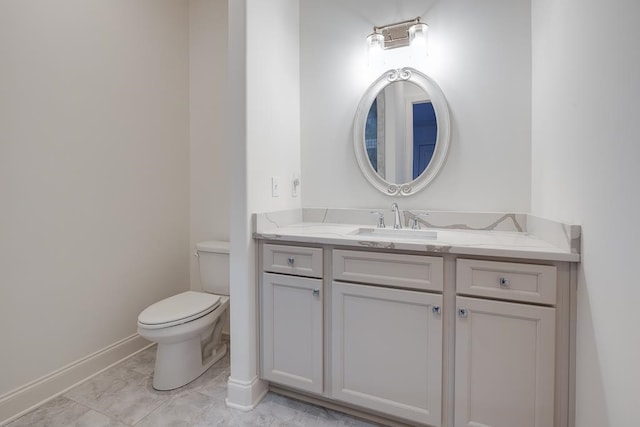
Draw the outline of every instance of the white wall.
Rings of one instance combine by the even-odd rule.
[[[300,198],[293,198],[291,191],[292,174],[300,172],[300,100],[299,13],[298,0],[279,0],[275,1],[248,1],[247,32],[247,139],[249,150],[247,154],[250,207],[262,211],[272,211],[300,207]],[[273,176],[281,178],[281,196],[272,198],[271,180]]]
[[[430,27],[429,34],[431,47],[427,65],[423,70],[437,81],[448,100],[452,121],[452,141],[448,160],[440,175],[420,194],[401,200],[401,208],[415,207],[436,209],[528,211],[530,201],[530,158],[531,72],[530,1],[494,0],[475,2],[456,0],[440,1],[408,0],[393,2],[382,0],[301,0],[301,124],[303,205],[309,207],[385,207],[393,201],[373,188],[357,169],[351,133],[354,114],[362,93],[373,80],[367,73],[366,46],[365,39],[375,25],[383,25],[420,16]]]
[[[244,0],[229,3],[230,38],[229,43],[229,84],[233,91],[230,100],[229,119],[232,148],[231,239],[231,375],[229,382],[227,402],[236,407],[248,408],[255,403],[263,389],[263,384],[257,380],[257,355],[255,246],[251,234],[251,213],[287,209],[300,208],[300,198],[291,197],[290,177],[300,170],[300,84],[299,61],[299,23],[298,0]],[[281,177],[281,197],[271,198],[271,176]]]
[[[0,395],[135,333],[137,315],[148,304],[188,288],[189,225],[188,66],[188,10],[186,1],[163,0],[39,1],[7,0],[0,2],[0,236]]]
[[[255,292],[251,291],[251,282],[254,278],[250,263],[252,259],[250,217],[248,209],[247,166],[246,117],[247,99],[246,83],[247,77],[246,63],[247,39],[247,0],[228,2],[228,22],[229,28],[228,51],[228,86],[234,88],[234,97],[228,96],[229,107],[225,116],[229,125],[228,134],[231,145],[230,242],[230,299],[231,303],[230,332],[234,338],[230,341],[231,373],[228,384],[226,401],[230,404],[243,407],[250,406],[258,398],[252,394],[254,379],[256,375],[257,347]]]
[[[230,157],[231,143],[227,135],[227,124],[225,111],[227,107],[227,45],[228,41],[227,0],[189,0],[189,88],[190,154],[190,241],[192,252],[197,242],[208,240],[229,240]],[[191,289],[201,290],[201,286],[196,258],[191,256]]]
[[[640,369],[637,362],[640,351],[639,315],[640,288],[635,265],[638,261],[640,232],[637,226],[640,207],[637,186],[640,181],[638,107],[640,96],[640,52],[638,48],[640,4],[634,0],[621,0],[609,3],[593,0],[533,0],[533,78],[532,213],[564,221],[583,224],[583,255],[578,284],[577,367],[577,392],[576,427],[613,427],[637,425],[640,418]]]

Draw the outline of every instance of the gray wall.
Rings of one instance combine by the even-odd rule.
[[[170,0],[111,0],[54,2],[10,0],[0,2],[0,258],[0,367],[0,395],[136,333],[136,317],[146,305],[189,288],[189,169],[188,2]]]

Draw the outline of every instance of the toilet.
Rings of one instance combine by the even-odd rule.
[[[226,312],[229,306],[229,242],[208,241],[196,244],[198,265],[203,292],[187,291],[160,301],[151,305],[141,312],[138,318],[138,334],[150,341],[157,343],[155,367],[153,379],[153,388],[159,390],[171,390],[182,386],[194,380],[226,354],[227,346],[222,340],[222,330],[227,318]]]

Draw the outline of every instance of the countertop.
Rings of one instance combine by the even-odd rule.
[[[499,226],[488,229],[475,229],[465,228],[457,224],[458,228],[448,227],[424,228],[420,231],[433,231],[438,235],[434,238],[421,238],[410,235],[395,236],[392,228],[387,227],[384,232],[391,235],[375,236],[376,228],[369,225],[324,222],[296,221],[305,215],[287,213],[279,217],[280,224],[275,218],[279,215],[271,214],[256,214],[264,216],[262,221],[258,218],[254,223],[254,238],[277,241],[346,246],[357,248],[372,248],[413,251],[429,253],[445,253],[465,255],[503,257],[555,261],[580,262],[580,255],[575,249],[575,244],[569,247],[560,245],[556,239],[545,239],[524,229],[517,231],[502,230]],[[529,220],[545,237],[549,237],[551,227],[543,221]],[[557,230],[566,231],[566,226],[561,225]],[[579,228],[570,230],[579,236]],[[306,217],[318,217],[312,213]],[[542,227],[537,223],[543,223],[546,227]],[[281,220],[287,216],[287,221]],[[524,228],[518,225],[517,229]]]

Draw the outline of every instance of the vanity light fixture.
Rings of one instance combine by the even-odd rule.
[[[417,18],[383,26],[374,26],[373,31],[367,38],[367,54],[369,69],[376,76],[381,70],[391,68],[399,68],[410,66],[422,69],[427,53],[427,36],[428,26]],[[409,47],[409,49],[399,49],[393,52],[390,51],[402,47]]]
[[[417,18],[383,26],[374,26],[373,31],[367,38],[369,49],[377,49],[384,50],[413,45],[416,43],[425,45],[426,39],[426,35],[428,28],[427,24],[421,22],[419,16]]]

